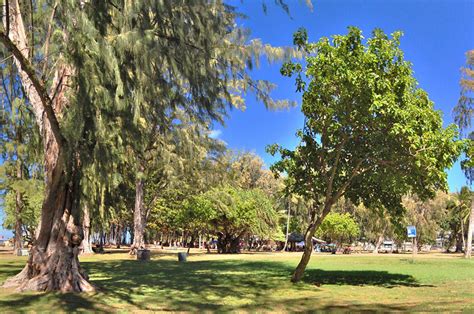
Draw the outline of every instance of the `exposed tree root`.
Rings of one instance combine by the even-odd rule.
[[[81,268],[77,259],[78,247],[71,248],[69,247],[63,247],[58,250],[67,250],[61,254],[57,251],[49,255],[36,249],[32,249],[32,254],[27,264],[19,274],[6,280],[2,287],[7,288],[15,288],[16,291],[50,291],[73,292],[90,292],[95,291],[95,287],[88,281],[88,276]]]

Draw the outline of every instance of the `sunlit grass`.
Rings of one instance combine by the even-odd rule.
[[[164,311],[245,311],[256,312],[330,310],[345,310],[349,311],[380,310],[384,311],[397,310],[474,310],[474,262],[447,255],[440,257],[419,255],[413,263],[409,255],[382,255],[378,256],[364,255],[314,255],[302,283],[295,284],[289,283],[289,276],[299,260],[299,253],[274,253],[223,255],[198,253],[191,255],[186,263],[178,263],[175,252],[155,253],[150,262],[138,262],[125,253],[116,253],[81,257],[82,265],[88,270],[91,280],[98,288],[98,292],[91,294],[26,293],[20,294],[0,288],[0,311],[92,311],[112,312],[145,310]],[[18,272],[27,259],[0,254],[0,281]]]

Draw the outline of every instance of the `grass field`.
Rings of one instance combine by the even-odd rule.
[[[191,254],[186,263],[178,263],[176,253],[154,253],[150,262],[141,262],[134,260],[125,253],[114,253],[82,257],[81,262],[89,272],[92,282],[99,288],[95,294],[19,293],[0,288],[0,312],[9,311],[67,312],[74,311],[101,311],[105,312],[150,310],[157,311],[216,311],[271,312],[331,310],[360,311],[374,310],[385,311],[398,310],[437,311],[474,311],[474,262],[450,255],[419,255],[413,263],[410,255],[314,255],[302,283],[295,284],[289,283],[289,276],[299,260],[300,253],[274,253],[223,255],[199,253]],[[0,253],[0,282],[19,271],[27,259]]]

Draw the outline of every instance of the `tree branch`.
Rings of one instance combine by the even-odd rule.
[[[38,78],[32,65],[26,58],[16,45],[12,41],[5,33],[4,31],[0,30],[0,40],[4,45],[14,56],[18,61],[21,67],[20,71],[21,70],[25,72],[32,83],[41,100],[47,118],[51,126],[51,129],[55,138],[59,146],[61,146],[64,144],[65,140],[61,134],[60,130],[59,123],[52,107],[52,102],[46,90],[44,83]]]
[[[328,180],[328,186],[326,192],[326,199],[327,201],[332,194],[333,183],[335,175],[340,159],[341,152],[347,138],[345,137],[339,144],[337,148],[335,160],[335,162],[331,170],[331,174]]]
[[[49,45],[52,31],[52,25],[54,17],[58,3],[56,1],[55,3],[52,10],[48,26],[48,30],[46,36],[44,47],[44,57],[45,55],[42,72],[43,74],[42,78],[44,79],[45,77],[46,70],[48,58],[49,49]]]
[[[364,161],[364,159],[360,159],[357,163],[355,167],[353,169],[350,176],[347,181],[343,184],[334,197],[336,200],[344,194],[347,188],[351,184],[354,177],[370,169],[370,167],[366,169],[361,172],[359,171],[363,161]]]

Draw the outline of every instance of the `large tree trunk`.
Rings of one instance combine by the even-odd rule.
[[[95,289],[88,281],[88,277],[81,268],[78,260],[79,246],[83,238],[82,229],[80,225],[79,192],[80,175],[79,170],[80,163],[79,155],[75,155],[66,148],[67,144],[61,132],[57,116],[61,116],[67,102],[65,91],[71,72],[67,66],[59,65],[56,69],[52,86],[56,86],[54,100],[51,99],[43,82],[38,78],[34,68],[30,62],[28,42],[20,10],[20,6],[17,0],[13,0],[6,3],[5,11],[9,11],[9,15],[4,15],[4,23],[9,25],[9,32],[0,34],[0,40],[13,55],[25,93],[28,98],[35,116],[42,137],[44,148],[45,186],[45,197],[42,208],[40,228],[38,235],[31,250],[27,265],[19,274],[9,279],[4,283],[4,287],[16,287],[18,291],[29,290],[46,291],[57,290],[65,292],[70,291],[91,291]],[[71,155],[65,156],[66,150]]]
[[[472,235],[474,231],[474,200],[472,200],[471,203],[471,211],[469,219],[468,231],[464,257],[467,258],[471,258],[472,252]]]
[[[133,242],[130,250],[130,254],[135,254],[138,249],[145,247],[144,236],[145,224],[143,212],[144,204],[144,182],[142,177],[136,179],[135,202],[134,213],[133,218],[134,216],[134,223]]]
[[[43,204],[40,231],[31,252],[27,265],[19,274],[9,279],[4,283],[4,287],[14,287],[20,290],[52,291],[57,290],[65,292],[72,291],[94,291],[93,287],[88,281],[88,277],[81,268],[78,260],[79,246],[83,237],[81,228],[79,224],[79,214],[77,198],[78,179],[67,180],[64,171],[56,172],[60,167],[57,162],[55,167],[47,169],[48,177],[52,179],[47,185],[46,197]],[[47,157],[48,164],[51,165],[51,159]]]
[[[83,218],[82,225],[84,237],[81,245],[82,249],[81,253],[84,254],[91,254],[93,253],[92,248],[90,234],[91,221],[90,218],[90,213],[89,209],[87,205],[83,205]]]

